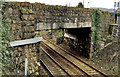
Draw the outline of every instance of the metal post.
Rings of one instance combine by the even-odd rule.
[[[118,13],[119,9],[118,7],[117,14],[117,19],[116,23],[118,24]]]
[[[27,77],[27,58],[25,58],[25,77]]]
[[[89,7],[89,3],[88,1],[87,8],[89,8],[88,5]]]
[[[118,24],[118,14],[120,6],[119,8],[120,4],[120,2],[118,2],[117,7],[118,7],[117,14],[117,19],[116,23]]]
[[[83,6],[84,4],[84,0],[83,1]]]
[[[115,14],[116,8],[115,10],[116,6],[116,1],[114,4],[114,12],[113,19],[113,23],[114,25]]]

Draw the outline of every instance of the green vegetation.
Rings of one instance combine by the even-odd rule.
[[[35,12],[31,9],[28,9],[28,13],[30,13],[30,14]]]
[[[29,9],[21,8],[21,13],[26,14],[33,14],[35,12],[31,9]]]
[[[104,21],[106,23],[108,22],[106,21],[103,20],[103,21],[101,21],[101,17],[104,17],[104,14],[102,13],[101,12],[99,9],[95,9],[93,10],[92,19],[92,29],[91,27],[92,31],[92,41],[91,52],[90,56],[91,58],[92,56],[91,61],[101,68],[106,70],[112,73],[117,74],[118,67],[117,66],[117,60],[116,62],[117,58],[117,54],[115,54],[119,52],[117,50],[117,46],[116,44],[118,43],[112,42],[115,40],[113,36],[112,38],[111,34],[110,36],[107,29],[105,32],[107,32],[102,35],[104,35],[102,39],[101,36],[101,30],[99,29],[103,29],[101,27],[105,28],[104,27],[102,24],[104,23],[102,22]]]
[[[0,55],[2,63],[0,63],[1,66],[2,64],[2,73],[3,75],[6,74],[4,75],[10,74],[10,70],[12,70],[12,64],[13,66],[12,62],[13,64],[12,59],[12,52],[10,48],[9,47],[9,42],[11,41],[12,37],[11,22],[9,18],[8,20],[8,15],[4,12],[2,10],[0,11],[1,13],[0,18],[1,16],[2,22],[0,24],[0,29],[1,37],[0,35],[1,42],[0,46],[1,44],[1,48],[0,51],[1,49]]]
[[[62,29],[58,30],[49,30],[40,32],[43,34],[41,35],[50,39],[56,39],[56,44],[61,44],[63,41],[63,30]]]
[[[93,10],[92,19],[92,29],[91,27],[92,31],[92,53],[97,52],[99,51],[101,42],[101,33],[100,29],[101,19],[101,11],[99,9],[95,9]]]
[[[2,26],[1,28],[2,24],[2,21],[1,23],[2,19],[2,15],[1,10],[2,6],[2,2],[1,0],[0,11],[0,77],[2,76],[2,68],[1,70],[2,66],[2,41],[1,43],[2,39],[1,35],[2,36],[1,32],[2,34]]]
[[[80,1],[76,7],[80,8],[84,8],[84,6]]]
[[[63,42],[63,30],[58,30],[56,34],[56,31],[55,34],[57,37],[56,44],[62,44]]]
[[[27,13],[28,15],[28,13],[27,9],[23,8],[21,8],[21,13],[24,13],[22,14]]]

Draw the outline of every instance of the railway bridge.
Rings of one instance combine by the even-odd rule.
[[[36,29],[36,33],[39,33],[45,30],[51,31],[49,32],[53,34],[53,31],[51,30],[62,30],[62,35],[63,39],[61,39],[65,42],[63,43],[71,42],[69,46],[71,47],[69,48],[75,48],[80,50],[76,50],[78,54],[81,54],[86,57],[89,58],[90,51],[91,37],[91,25],[92,21],[91,23],[92,18],[91,18],[93,9],[80,8],[70,7],[62,6],[58,6],[44,5],[46,6],[41,5],[40,8],[34,9],[35,13],[34,12],[35,17],[36,25],[35,23]]]
[[[28,75],[43,75],[58,76],[56,75],[63,76],[77,76],[81,77],[86,76],[90,77],[92,76],[97,77],[95,76],[102,77],[110,76],[112,75],[98,68],[94,67],[94,65],[91,65],[83,59],[79,57],[81,55],[85,57],[89,58],[91,43],[91,30],[92,20],[91,18],[93,9],[81,8],[62,6],[57,6],[47,5],[39,3],[18,2],[6,2],[5,5],[7,7],[3,7],[4,12],[9,15],[10,20],[12,21],[13,41],[15,43],[14,41],[24,40],[24,41],[38,37],[42,36],[42,31],[46,31],[46,32],[50,30],[52,34],[52,30],[62,30],[62,40],[64,40],[64,44],[68,45],[73,48],[74,52],[75,50],[77,54],[80,54],[78,56],[71,53],[71,52],[64,49],[56,45],[44,38],[42,42],[33,42],[22,45],[14,46],[13,49],[14,55],[13,55],[15,60],[16,74],[24,74],[24,68],[25,64],[24,62],[24,58],[28,58]],[[105,12],[101,12],[103,13],[103,19],[107,19],[108,13],[109,15],[109,20],[112,20],[112,13]],[[103,21],[102,25],[106,25],[106,26],[111,22],[106,21],[106,24]],[[42,63],[40,67],[37,66],[37,62],[38,62]],[[104,34],[106,30],[103,30]],[[67,43],[70,42],[69,44]]]

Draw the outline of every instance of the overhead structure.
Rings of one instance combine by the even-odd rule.
[[[120,22],[120,17],[118,15],[120,11],[120,0],[119,2],[115,2],[114,5],[114,13],[113,18],[113,22],[112,26],[113,24],[113,29],[112,36],[113,36],[116,37],[114,36],[120,37],[120,25],[119,20]],[[117,10],[117,19],[115,24],[114,22],[115,16],[116,8]],[[116,26],[116,24],[117,24],[117,25]]]

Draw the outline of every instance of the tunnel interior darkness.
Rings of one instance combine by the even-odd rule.
[[[65,36],[64,41],[65,45],[69,46],[70,49],[72,53],[74,53],[78,55],[85,56],[83,57],[89,58],[91,43],[91,28],[73,28],[75,29],[72,28],[70,29],[65,29],[65,33],[71,34],[72,35],[76,37],[76,39],[66,38]]]

